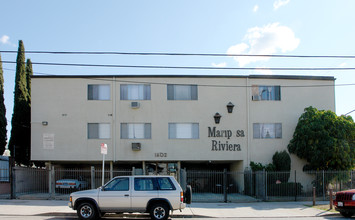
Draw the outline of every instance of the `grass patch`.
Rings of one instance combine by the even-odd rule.
[[[306,206],[315,208],[321,210],[328,211],[336,213],[338,213],[338,211],[336,211],[334,205],[332,210],[331,208],[330,210],[330,205],[328,204],[324,205],[316,205],[314,206],[310,205],[306,205]]]

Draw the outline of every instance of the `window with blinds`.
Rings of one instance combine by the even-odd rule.
[[[199,124],[197,123],[169,123],[169,139],[199,139]]]
[[[120,99],[123,100],[150,100],[151,98],[151,89],[150,85],[146,84],[121,84],[120,89]]]
[[[149,123],[121,123],[121,139],[151,139],[151,124]]]
[[[282,138],[282,124],[280,123],[254,123],[253,126],[253,138],[256,139],[278,139]]]
[[[111,95],[110,94],[110,85],[108,84],[90,84],[92,85],[88,85],[88,100],[110,100]]]
[[[197,85],[167,85],[167,99],[170,100],[198,100],[198,92]]]
[[[257,85],[253,85],[252,88],[252,100],[255,101],[280,101],[281,99],[281,91],[280,86],[269,86]]]
[[[108,123],[88,123],[88,139],[110,139],[111,137],[111,125]]]

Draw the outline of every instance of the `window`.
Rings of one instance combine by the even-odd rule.
[[[175,186],[174,185],[171,181],[170,178],[166,177],[161,177],[157,178],[158,185],[160,190],[175,190]]]
[[[199,137],[199,124],[197,123],[169,123],[169,139],[198,139]]]
[[[170,100],[197,100],[198,98],[198,96],[197,85],[167,85],[167,99]]]
[[[151,124],[149,123],[121,123],[121,139],[151,139]]]
[[[151,98],[151,89],[150,85],[136,84],[122,84],[120,87],[120,99],[123,100],[150,100]]]
[[[280,123],[254,123],[253,126],[253,135],[254,139],[269,139],[282,138],[282,124]]]
[[[110,100],[110,85],[106,84],[97,84],[93,85],[88,85],[88,100]]]
[[[129,189],[129,178],[115,178],[104,187],[104,190],[107,191],[128,191]]]
[[[135,178],[134,181],[134,189],[137,191],[148,191],[157,190],[157,188],[158,188],[155,180],[157,180],[154,178]]]
[[[88,123],[88,139],[109,139],[110,137],[111,132],[111,128],[109,123]]]
[[[252,88],[252,100],[256,101],[267,100],[281,100],[281,95],[280,86],[261,86],[253,85]]]

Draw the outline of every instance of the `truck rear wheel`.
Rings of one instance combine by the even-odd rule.
[[[162,203],[152,204],[150,211],[150,215],[152,220],[164,220],[168,219],[169,215],[169,209],[167,205]]]

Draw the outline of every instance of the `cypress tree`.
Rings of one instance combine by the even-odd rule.
[[[0,156],[4,152],[7,141],[7,131],[6,127],[7,125],[6,114],[6,110],[4,102],[4,83],[3,72],[1,56],[0,54]]]
[[[26,81],[28,96],[29,105],[31,106],[31,77],[33,74],[32,63],[30,59],[27,59],[26,66]]]
[[[27,79],[25,63],[25,54],[24,45],[21,39],[19,43],[17,58],[17,63],[15,80],[14,103],[14,107],[12,119],[12,127],[10,140],[9,144],[9,148],[17,163],[29,166],[30,164],[30,143],[27,141],[30,136],[29,102],[28,98],[29,96],[27,88]]]

